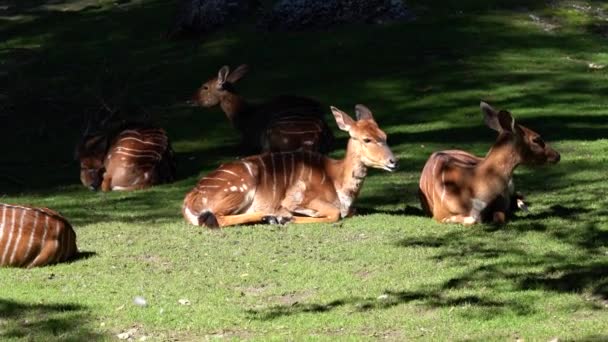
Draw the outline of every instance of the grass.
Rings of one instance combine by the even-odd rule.
[[[0,338],[4,340],[110,340],[130,329],[135,339],[145,336],[152,340],[250,339],[259,340],[515,340],[608,340],[608,204],[605,178],[608,147],[607,69],[593,69],[589,64],[608,65],[608,51],[601,9],[608,10],[602,1],[508,1],[408,1],[419,19],[410,23],[381,26],[349,26],[325,32],[269,33],[254,31],[249,22],[214,33],[198,41],[166,41],[161,36],[170,23],[173,2],[146,0],[117,4],[108,0],[11,3],[0,15],[0,108],[2,155],[0,162],[0,186],[3,202],[49,206],[63,213],[74,224],[83,258],[71,263],[30,270],[0,268]],[[220,111],[189,108],[182,105],[196,87],[224,64],[236,65],[246,61],[253,69],[238,87],[253,100],[287,92],[311,96],[351,112],[355,103],[366,103],[375,113],[402,165],[397,174],[371,171],[356,206],[361,214],[332,225],[251,226],[212,231],[186,225],[178,213],[183,197],[201,175],[235,156],[236,138]],[[420,215],[415,194],[420,171],[427,157],[437,149],[460,148],[484,155],[496,135],[483,125],[477,103],[483,98],[497,107],[510,109],[522,123],[540,132],[562,155],[561,163],[550,168],[516,170],[516,184],[533,205],[504,227],[483,225],[472,228],[438,224]],[[98,106],[95,94],[111,97],[128,86],[128,100],[148,108],[154,120],[168,129],[179,160],[179,181],[142,192],[105,194],[89,192],[78,184],[78,164],[71,159],[85,111]],[[345,138],[342,134],[334,156],[342,156]],[[147,307],[132,304],[135,296],[145,297]]]

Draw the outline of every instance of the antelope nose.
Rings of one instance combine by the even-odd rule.
[[[387,165],[390,170],[391,171],[395,171],[398,167],[398,161],[394,158],[392,158],[388,160],[388,164]]]

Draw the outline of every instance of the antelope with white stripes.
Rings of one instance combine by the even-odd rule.
[[[350,214],[352,204],[357,197],[367,174],[367,167],[396,171],[397,161],[386,142],[387,136],[378,126],[369,109],[362,105],[357,105],[355,109],[357,117],[356,121],[336,107],[330,107],[340,129],[349,133],[350,137],[348,141],[345,158],[341,160],[335,160],[318,153],[307,151],[300,151],[260,154],[225,164],[201,179],[195,187],[186,195],[182,209],[184,218],[193,225],[212,227],[222,227],[239,224],[264,222],[275,223],[293,222],[298,223],[333,222]]]
[[[322,153],[327,153],[333,149],[334,137],[324,118],[325,114],[320,104],[316,101],[309,98],[293,96],[280,96],[260,104],[250,104],[235,91],[234,84],[245,75],[248,70],[247,65],[241,65],[231,72],[229,66],[223,66],[219,71],[217,76],[204,83],[193,96],[192,103],[204,107],[220,106],[233,126],[240,132],[242,139],[242,148],[245,153],[259,153],[263,151],[273,151],[280,152],[300,150],[316,151]]]
[[[175,177],[175,164],[173,151],[166,133],[163,129],[140,124],[131,124],[112,129],[102,129],[98,132],[86,134],[79,146],[77,152],[81,167],[80,177],[82,184],[93,190],[100,188],[104,192],[112,190],[134,190],[143,189],[157,184],[171,182]]]
[[[539,134],[530,129],[516,123],[509,111],[497,111],[485,102],[480,102],[486,126],[499,132],[499,136],[484,159],[461,150],[448,150],[433,153],[423,168],[419,184],[419,195],[422,207],[426,214],[441,222],[469,225],[484,222],[504,223],[509,214],[514,200],[520,201],[521,199],[513,198],[513,183],[512,178],[514,170],[519,164],[530,165],[555,164],[560,161],[560,154],[543,141]]]
[[[76,235],[68,221],[62,216],[56,212],[47,208],[41,208],[4,204],[0,204],[0,266],[29,267],[43,266],[69,260],[77,254]]]

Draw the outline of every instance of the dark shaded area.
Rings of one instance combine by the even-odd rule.
[[[0,337],[5,338],[24,338],[30,340],[48,340],[50,339],[59,341],[93,341],[102,339],[103,336],[93,332],[87,328],[90,319],[87,307],[75,304],[30,304],[4,299],[0,299],[0,320],[4,320],[2,332],[0,330]]]

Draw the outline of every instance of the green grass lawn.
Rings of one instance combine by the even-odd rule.
[[[120,4],[106,0],[20,1],[0,11],[0,189],[1,202],[49,206],[64,214],[74,224],[82,257],[74,262],[36,269],[0,269],[0,340],[64,341],[113,340],[130,329],[134,339],[165,340],[243,339],[266,340],[456,340],[599,341],[608,339],[608,115],[608,6],[602,1],[408,1],[418,19],[414,22],[381,26],[349,26],[322,32],[271,33],[256,31],[249,22],[195,40],[168,41],[162,38],[171,21],[172,1],[141,0]],[[197,87],[225,64],[250,63],[251,71],[238,85],[243,94],[257,101],[286,92],[313,97],[351,113],[356,102],[368,105],[374,112],[402,166],[396,174],[371,170],[356,205],[360,214],[335,224],[235,227],[219,231],[186,225],[179,213],[183,197],[202,175],[236,156],[236,135],[219,109],[207,110],[182,106]],[[495,138],[495,133],[483,125],[479,99],[512,111],[518,121],[536,130],[562,154],[562,162],[549,168],[518,169],[514,178],[519,190],[526,194],[532,208],[504,226],[481,225],[472,228],[439,224],[421,215],[416,195],[419,172],[430,154],[439,149],[460,148],[483,156]],[[134,193],[93,193],[80,186],[73,154],[85,112],[98,107],[97,94],[110,98],[128,88],[128,101],[147,108],[156,122],[167,128],[178,156],[178,182]],[[335,156],[343,156],[346,137],[341,132]],[[146,307],[133,304],[137,295],[146,299]]]

